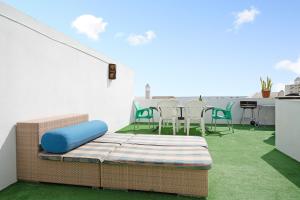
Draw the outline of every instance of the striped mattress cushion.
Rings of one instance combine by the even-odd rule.
[[[199,146],[162,146],[144,145],[124,144],[118,147],[105,158],[104,163],[111,163],[116,164],[120,163],[133,164],[152,165],[169,166],[182,167],[200,169],[211,169],[212,160],[207,148]]]
[[[121,144],[107,143],[100,143],[90,142],[75,149],[67,153],[63,154],[51,154],[43,152],[40,153],[39,156],[41,159],[52,160],[57,160],[73,162],[79,162],[98,163],[103,162],[103,161],[109,154],[110,153],[117,148]]]
[[[50,153],[43,151],[42,150],[39,154],[39,158],[44,159],[42,160],[47,160],[62,161],[63,159],[62,154],[56,154]]]
[[[97,138],[98,139],[93,140],[93,142],[106,143],[115,143],[120,144],[124,143],[130,139],[130,138],[134,136],[133,134],[128,134],[112,133],[106,133],[106,134],[102,136]]]
[[[141,134],[137,134],[130,138],[129,139],[126,143],[129,144],[151,145],[166,146],[197,146],[208,147],[208,145],[204,137],[196,136],[184,136],[164,135],[151,135]]]

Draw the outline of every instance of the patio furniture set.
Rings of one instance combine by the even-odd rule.
[[[208,171],[211,167],[212,161],[205,138],[197,136],[175,136],[107,133],[107,125],[101,121],[88,121],[88,115],[85,114],[81,115],[69,115],[21,122],[17,123],[17,175],[20,180],[89,186],[97,188],[106,188],[130,190],[139,190],[172,193],[183,195],[188,195],[200,197],[208,195]]]
[[[170,122],[172,123],[173,131],[173,135],[176,135],[176,132],[178,132],[182,121],[184,122],[184,132],[189,136],[190,128],[190,124],[195,123],[199,124],[201,136],[205,134],[205,114],[208,110],[212,110],[211,127],[211,131],[214,123],[214,131],[216,131],[216,124],[217,120],[226,120],[229,128],[233,133],[234,131],[232,121],[232,112],[231,112],[234,102],[229,102],[225,109],[206,105],[203,101],[196,100],[188,101],[182,105],[176,100],[164,100],[157,103],[157,106],[152,106],[148,108],[144,108],[139,105],[138,102],[134,102],[135,110],[135,117],[134,129],[136,126],[137,122],[139,122],[143,119],[147,119],[150,127],[150,121],[154,122],[154,110],[159,111],[159,119],[158,132],[160,136],[161,130],[164,125]]]

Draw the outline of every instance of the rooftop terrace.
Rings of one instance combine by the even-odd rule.
[[[140,84],[134,82],[134,71],[121,63],[104,55],[98,53],[63,34],[0,2],[0,25],[1,29],[0,40],[4,42],[0,47],[1,56],[0,82],[1,94],[0,103],[1,107],[0,140],[0,200],[4,200],[77,199],[118,199],[122,200],[137,199],[195,199],[191,197],[185,197],[162,193],[95,189],[84,187],[54,184],[23,182],[19,180],[37,180],[35,179],[22,179],[17,173],[21,171],[17,166],[28,167],[16,159],[21,145],[17,145],[16,123],[32,119],[75,113],[89,114],[91,120],[97,119],[105,121],[108,125],[108,132],[114,132],[144,134],[159,134],[144,123],[134,130],[132,125],[124,126],[134,121],[135,111],[133,100],[145,108],[156,107],[158,102],[171,96],[163,96],[151,99],[134,96],[134,86]],[[232,109],[232,120],[234,125],[235,133],[231,133],[223,123],[227,121],[217,121],[217,132],[205,135],[213,162],[212,168],[209,172],[209,190],[208,199],[300,199],[300,153],[299,149],[300,133],[299,115],[300,111],[300,97],[262,98],[260,94],[254,98],[250,98],[242,96],[203,96],[203,101],[209,106],[224,109],[229,102],[234,102]],[[218,89],[231,91],[236,88],[240,88],[240,82],[245,81],[236,75],[233,80],[228,80],[230,87],[202,80],[204,84],[197,88],[190,80],[192,87],[186,87],[174,84],[174,88],[192,88],[197,95],[213,83]],[[256,101],[258,106],[252,117],[250,108],[244,112],[240,105],[241,101]],[[116,79],[111,78],[109,74],[109,66],[117,66]],[[203,118],[206,124],[211,122],[212,111],[204,113]],[[180,104],[190,100],[199,99],[195,97],[176,97]],[[189,135],[200,135],[199,128],[193,126]],[[253,117],[261,127],[254,127],[248,125]],[[171,127],[162,129],[163,134],[173,135]],[[154,111],[153,117],[154,123],[159,120],[160,112]],[[256,80],[248,78],[246,87],[252,85]],[[199,79],[199,74],[194,72],[190,75],[195,75],[195,79]],[[39,143],[35,137],[36,146],[32,149],[37,150]],[[33,141],[29,138],[28,143],[24,142],[24,147],[28,149],[27,144]],[[155,78],[160,76],[155,69],[151,71],[155,73]],[[54,174],[61,180],[60,173],[52,173],[50,177]],[[31,173],[32,163],[28,158],[29,168]],[[182,185],[189,186],[180,181],[174,182]],[[95,165],[97,173],[100,173],[99,166]],[[167,89],[170,93],[165,95],[172,95],[172,89]],[[178,135],[185,135],[181,129]],[[44,169],[54,169],[47,165]],[[78,180],[73,174],[68,176]],[[194,76],[185,76],[192,80]],[[245,113],[246,120],[241,120]],[[255,71],[251,65],[250,72]],[[208,75],[201,78],[212,78]],[[198,66],[196,61],[192,66]],[[214,80],[220,80],[217,75]],[[88,178],[98,178],[92,175]],[[163,61],[157,60],[165,66]],[[165,80],[157,84],[164,84]],[[29,154],[30,159],[35,157]],[[226,70],[232,75],[232,71]],[[75,174],[80,170],[74,170]],[[86,168],[88,172],[93,171]],[[167,64],[172,67],[172,63]]]
[[[235,134],[230,133],[226,126],[218,125],[218,132],[209,134],[205,136],[209,145],[210,152],[213,159],[213,166],[209,174],[209,194],[208,199],[231,199],[300,199],[300,166],[298,162],[283,154],[275,149],[274,144],[275,139],[274,132],[274,126],[263,126],[255,129],[247,125],[235,125]],[[0,192],[0,199],[29,199],[33,200],[44,199],[68,199],[72,196],[72,200],[81,199],[131,199],[158,199],[162,200],[169,199],[195,199],[193,198],[159,193],[130,191],[102,190],[81,187],[51,184],[44,184],[19,182]],[[153,129],[149,129],[148,124],[141,124],[134,133],[157,134]],[[129,125],[118,131],[125,134],[133,131],[133,126]],[[172,134],[172,129],[167,127],[163,129],[163,134]],[[191,129],[191,135],[199,135],[199,130],[195,127]],[[178,134],[183,135],[183,129]]]

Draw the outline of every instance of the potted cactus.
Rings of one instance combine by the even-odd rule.
[[[261,86],[261,90],[263,98],[269,98],[270,96],[272,85],[272,80],[268,77],[267,76],[267,80],[262,80],[264,79],[260,78]]]

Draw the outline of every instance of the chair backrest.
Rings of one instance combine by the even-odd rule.
[[[234,103],[235,102],[229,102],[226,107],[226,111],[230,111],[231,112],[232,107]]]
[[[134,104],[136,111],[142,109],[142,108],[139,104],[138,102],[134,101]]]
[[[172,119],[174,117],[178,117],[178,109],[177,109],[179,104],[178,101],[174,100],[164,100],[166,101],[161,101],[157,103],[160,113],[161,117],[164,119]]]
[[[224,113],[226,116],[226,118],[230,118],[231,120],[232,116],[232,112],[231,112],[233,104],[235,103],[233,102],[229,102],[226,107],[226,113]]]
[[[184,109],[185,117],[193,119],[200,119],[201,117],[201,113],[202,115],[203,108],[205,105],[203,101],[195,100],[191,100],[193,101],[189,101],[185,102],[184,107]]]

